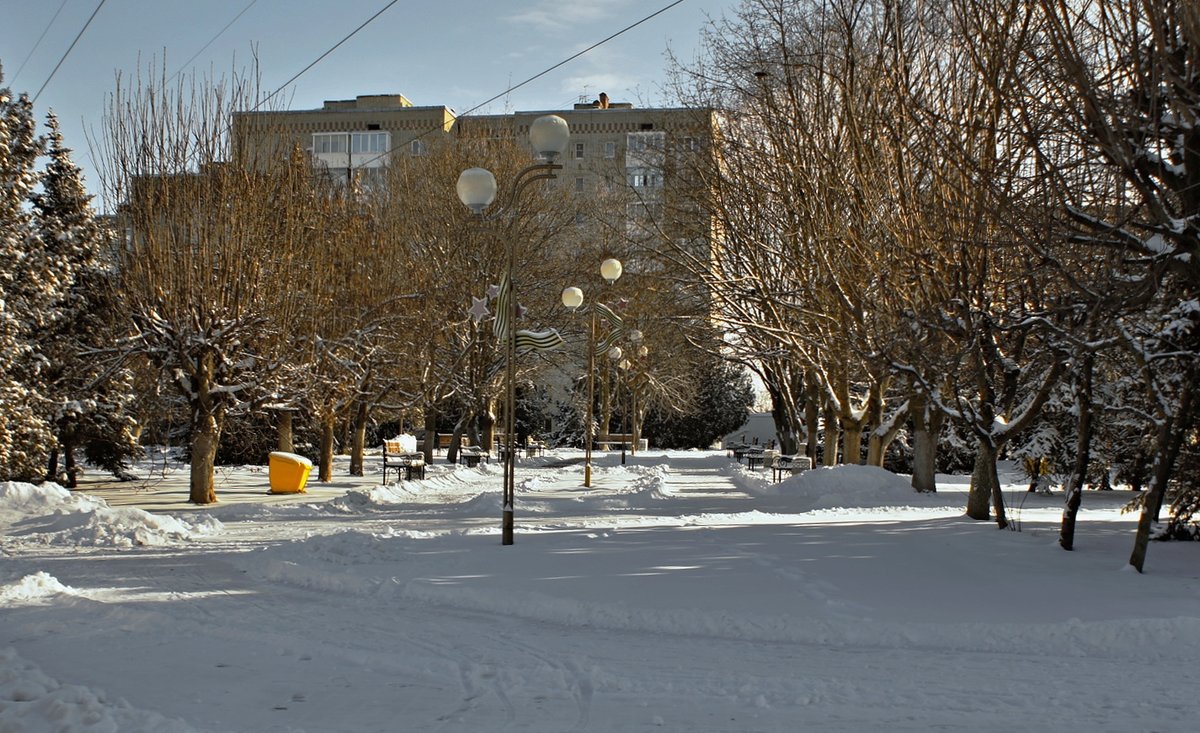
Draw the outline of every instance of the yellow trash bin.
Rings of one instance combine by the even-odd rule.
[[[283,493],[303,493],[309,475],[313,467],[313,463],[305,457],[292,453],[284,452],[271,452],[269,456],[269,469],[270,493],[278,494]]]

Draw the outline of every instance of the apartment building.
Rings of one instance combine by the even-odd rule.
[[[351,100],[326,101],[320,109],[236,113],[233,130],[234,142],[271,155],[284,155],[294,150],[306,151],[314,168],[327,172],[334,180],[369,182],[399,156],[422,156],[434,142],[459,135],[506,137],[526,141],[530,123],[542,114],[557,114],[566,120],[572,132],[558,183],[579,194],[626,194],[625,213],[631,237],[637,235],[640,221],[669,219],[668,212],[686,177],[689,156],[704,154],[715,131],[716,111],[681,108],[638,108],[629,103],[611,103],[605,94],[590,103],[581,103],[568,110],[519,111],[511,114],[459,116],[446,106],[415,106],[401,94],[361,95]]]

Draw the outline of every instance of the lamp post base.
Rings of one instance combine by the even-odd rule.
[[[585,463],[584,479],[583,486],[589,488],[591,487],[592,483],[592,468],[590,462]]]
[[[510,545],[514,544],[514,515],[512,509],[505,509],[502,513],[502,545]]]

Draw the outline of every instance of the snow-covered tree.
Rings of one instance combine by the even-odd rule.
[[[694,386],[689,399],[668,409],[665,405],[651,409],[646,416],[644,434],[653,437],[657,448],[707,448],[724,436],[732,433],[745,424],[747,413],[753,401],[753,392],[749,377],[739,365],[710,356],[691,368],[694,373],[690,381]]]
[[[45,306],[55,290],[55,282],[40,254],[41,242],[26,205],[37,181],[35,167],[42,145],[36,135],[31,103],[25,93],[14,99],[9,88],[0,87],[0,479],[32,479],[41,475],[54,439],[52,429],[45,418],[46,404],[40,385],[45,359],[36,349],[32,339],[44,320]]]
[[[50,453],[47,480],[58,480],[58,457],[62,453],[66,486],[75,486],[77,473],[76,450],[83,449],[89,461],[120,475],[126,459],[138,451],[128,407],[131,398],[131,376],[118,360],[97,358],[117,336],[116,323],[119,306],[114,286],[112,235],[96,219],[78,167],[72,162],[70,149],[66,148],[54,113],[47,116],[47,162],[41,175],[41,189],[31,197],[45,265],[45,277],[56,284],[36,334],[38,352],[46,359],[41,376],[47,401],[48,419],[54,426],[57,442]]]
[[[1110,251],[1120,257],[1122,266],[1110,280],[1095,282],[1092,272],[1080,267],[1073,274],[1079,288],[1102,297],[1146,395],[1146,432],[1154,435],[1154,462],[1130,562],[1141,571],[1148,541],[1170,485],[1178,481],[1186,492],[1200,492],[1196,477],[1178,472],[1179,455],[1185,446],[1195,444],[1200,426],[1200,227],[1200,6],[1192,0],[1087,0],[1071,3],[1043,0],[1038,4],[1046,40],[1044,47],[1025,49],[1044,72],[1040,86],[1028,92],[1023,111],[1029,118],[1049,121],[1037,139],[1040,153],[1057,167],[1057,200],[1067,222],[1064,228],[1071,243],[1085,252]]]

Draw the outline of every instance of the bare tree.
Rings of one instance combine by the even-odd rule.
[[[308,269],[304,224],[293,215],[291,195],[307,183],[307,170],[286,160],[254,160],[244,151],[232,151],[227,141],[232,111],[258,105],[253,83],[241,80],[170,85],[164,72],[127,83],[119,79],[105,121],[102,179],[108,200],[120,202],[119,217],[127,239],[120,251],[121,292],[131,320],[131,330],[120,346],[129,354],[148,358],[188,406],[191,462],[190,501],[201,504],[215,502],[213,467],[225,415],[254,404],[271,392],[273,377],[286,350],[283,325],[295,318],[303,302],[302,278],[321,275]]]

